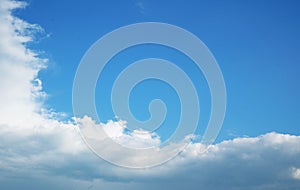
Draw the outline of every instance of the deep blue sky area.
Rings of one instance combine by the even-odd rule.
[[[300,1],[293,0],[281,1],[262,1],[258,0],[246,1],[170,1],[146,0],[136,1],[132,0],[118,1],[114,0],[110,1],[82,0],[75,1],[67,0],[56,1],[36,0],[28,0],[29,6],[23,10],[18,10],[14,13],[29,22],[39,24],[45,31],[38,43],[30,44],[36,51],[43,51],[42,55],[49,59],[49,67],[40,73],[44,89],[49,95],[46,105],[56,110],[72,115],[72,84],[75,73],[82,56],[94,42],[107,33],[122,26],[139,22],[163,22],[179,26],[193,33],[205,43],[214,55],[223,73],[227,90],[227,111],[223,127],[219,135],[218,140],[230,139],[237,136],[255,136],[272,131],[300,135],[300,43]],[[206,118],[209,111],[207,95],[203,95],[203,113]],[[199,122],[204,125],[209,119]],[[105,116],[107,120],[110,115],[108,111]],[[146,93],[153,97],[156,93]],[[137,112],[137,117],[144,117]],[[164,97],[164,95],[159,93],[156,95]],[[143,102],[137,103],[143,107]],[[174,110],[174,115],[179,114]],[[157,51],[153,51],[158,57]],[[138,93],[132,95],[138,97]],[[176,101],[176,96],[172,96]]]

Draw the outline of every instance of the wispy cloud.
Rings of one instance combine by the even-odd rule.
[[[135,6],[136,6],[138,10],[141,14],[145,14],[146,12],[146,6],[144,1],[140,0],[139,0],[135,2]]]
[[[296,179],[300,180],[300,168],[292,167],[291,170],[291,174],[294,179]]]

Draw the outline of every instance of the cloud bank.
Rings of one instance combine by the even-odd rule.
[[[34,33],[42,30],[38,25],[30,24],[12,15],[12,11],[17,8],[24,8],[26,4],[14,1],[2,0],[0,4],[0,106],[0,189],[132,189],[218,189],[227,190],[242,189],[300,189],[300,137],[287,134],[280,134],[273,132],[253,138],[239,138],[206,147],[199,143],[190,144],[187,149],[175,158],[163,165],[154,168],[139,170],[126,169],[109,164],[95,155],[83,142],[73,121],[64,122],[52,117],[50,111],[45,110],[41,101],[46,95],[42,90],[42,82],[38,77],[38,72],[46,66],[47,60],[39,58],[38,54],[28,48],[26,44],[34,39]],[[135,147],[156,145],[160,143],[159,136],[146,132],[136,131],[130,134],[125,132],[126,123],[122,121],[110,121],[105,124],[96,124],[85,118],[92,125],[103,127],[109,136],[119,143]],[[121,159],[130,159],[126,153],[118,155]]]

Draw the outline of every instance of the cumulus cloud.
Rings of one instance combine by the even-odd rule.
[[[34,52],[24,46],[24,43],[28,42],[32,39],[34,31],[40,30],[39,26],[30,24],[10,14],[13,9],[18,8],[22,8],[26,5],[20,2],[10,1],[1,1],[0,10],[1,29],[0,30],[0,82],[1,80],[0,87],[1,91],[0,96],[0,103],[1,107],[0,112],[0,124],[18,125],[18,126],[22,125],[26,126],[26,121],[30,120],[33,121],[37,117],[34,113],[40,109],[40,105],[32,99],[43,96],[43,94],[40,90],[42,85],[40,80],[36,78],[38,72],[44,65],[46,60],[38,58]]]
[[[42,30],[39,26],[28,23],[12,15],[12,10],[16,8],[24,8],[26,4],[14,1],[2,0],[0,4],[0,106],[0,189],[132,189],[223,189],[296,189],[300,187],[300,137],[286,134],[270,133],[258,137],[248,138],[237,138],[207,147],[199,143],[192,143],[179,155],[172,160],[160,166],[152,168],[135,170],[119,167],[109,164],[98,157],[86,146],[79,134],[77,127],[73,121],[64,122],[55,118],[56,113],[44,109],[41,99],[47,95],[42,91],[42,82],[38,77],[38,72],[46,66],[46,60],[39,58],[35,52],[26,47],[26,43],[34,39],[34,32]],[[89,125],[102,128],[110,138],[119,143],[131,147],[140,148],[159,145],[161,142],[159,137],[155,133],[139,130],[131,132],[126,131],[126,121],[110,121],[105,124],[97,124],[89,118],[76,119],[85,127]],[[133,156],[124,152],[120,155],[120,159],[129,160]],[[92,131],[87,131],[89,137],[99,139]],[[152,155],[145,155],[151,158]],[[113,156],[117,156],[108,151]]]
[[[132,148],[139,148],[156,147],[160,145],[161,143],[160,138],[155,132],[151,132],[144,130],[140,129],[138,130],[134,130],[131,132],[127,132],[126,134],[126,121],[122,121],[122,120],[114,122],[115,121],[110,120],[106,124],[102,124],[98,127],[102,127],[108,136],[109,137],[111,138],[116,142],[124,146]]]
[[[26,3],[14,1],[3,0],[0,4],[0,20],[1,24],[0,31],[0,103],[0,140],[1,152],[0,162],[2,177],[24,172],[26,173],[29,165],[45,158],[50,155],[61,154],[71,154],[81,150],[83,146],[80,138],[75,130],[74,126],[71,122],[67,123],[62,122],[50,117],[50,112],[44,109],[41,101],[46,95],[42,90],[42,82],[38,77],[38,73],[41,69],[45,68],[47,60],[39,58],[37,54],[32,50],[27,48],[26,44],[34,39],[34,34],[42,30],[38,25],[30,24],[12,15],[12,11],[17,8],[24,8]]]

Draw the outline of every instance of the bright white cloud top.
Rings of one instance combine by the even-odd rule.
[[[38,77],[38,72],[46,66],[47,60],[39,58],[38,54],[26,47],[26,43],[34,40],[34,32],[43,30],[37,25],[30,24],[12,15],[12,10],[26,7],[23,3],[12,1],[2,0],[0,4],[0,106],[0,189],[114,189],[118,188],[127,189],[236,189],[296,189],[300,187],[300,137],[286,134],[280,134],[274,132],[251,138],[238,138],[210,146],[203,153],[204,145],[197,143],[193,143],[182,153],[174,159],[161,166],[149,169],[139,170],[130,170],[114,166],[102,160],[90,151],[81,138],[73,122],[63,122],[52,116],[56,114],[44,108],[41,100],[46,96],[42,88],[42,82]],[[159,136],[146,132],[142,133],[137,131],[131,134],[125,133],[126,123],[122,121],[116,122],[111,121],[106,124],[95,124],[89,118],[85,118],[85,123],[97,126],[103,127],[110,137],[120,143],[135,147],[142,145],[146,146],[160,144]],[[125,152],[120,155],[120,159],[133,159]],[[143,158],[134,158],[137,162]]]

